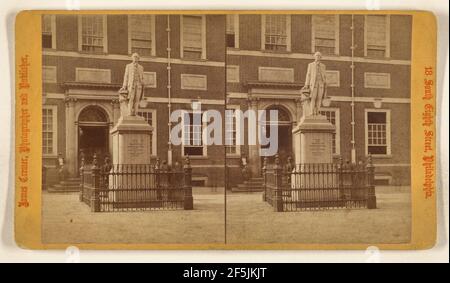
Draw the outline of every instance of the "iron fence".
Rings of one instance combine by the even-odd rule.
[[[343,163],[341,158],[340,163],[314,164],[300,164],[293,166],[289,164],[281,166],[277,155],[274,164],[269,165],[265,159],[263,166],[264,187],[263,200],[272,205],[275,211],[317,210],[351,208],[367,208],[371,209],[376,208],[376,200],[374,182],[374,168],[370,155],[366,163],[361,162],[357,164]]]
[[[157,160],[155,164],[121,164],[111,165],[106,163],[102,166],[98,166],[96,157],[94,155],[92,168],[85,168],[84,164],[80,170],[81,174],[81,179],[80,200],[90,206],[92,212],[130,211],[147,210],[167,210],[182,209],[189,210],[193,209],[193,202],[191,182],[192,170],[188,156],[183,167],[182,165],[172,167],[163,165]]]

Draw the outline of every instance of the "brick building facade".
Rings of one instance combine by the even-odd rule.
[[[403,15],[227,15],[227,107],[231,109],[279,109],[279,153],[283,163],[293,153],[292,130],[303,115],[298,93],[304,83],[308,64],[314,60],[312,54],[318,50],[323,54],[322,62],[327,66],[328,87],[327,92],[331,99],[330,106],[322,108],[322,112],[336,127],[333,150],[336,159],[340,156],[345,160],[357,162],[372,154],[376,168],[376,180],[381,184],[410,185],[410,117],[411,39],[412,17]],[[240,183],[238,179],[242,155],[256,172],[261,168],[261,159],[258,145],[252,146],[232,146],[227,148],[227,164],[234,183]]]
[[[411,41],[412,17],[403,15],[241,15],[93,15],[44,15],[42,23],[43,69],[43,160],[45,184],[50,185],[57,182],[58,153],[63,157],[70,177],[77,177],[81,152],[86,156],[86,162],[90,162],[94,152],[101,156],[112,154],[109,132],[119,117],[118,90],[121,86],[125,67],[134,51],[140,53],[145,75],[145,99],[141,104],[140,112],[154,128],[152,139],[152,157],[174,163],[180,161],[188,154],[192,161],[194,185],[224,186],[225,156],[229,174],[228,182],[231,187],[242,182],[241,164],[244,157],[257,172],[261,166],[260,145],[223,146],[219,145],[189,147],[169,145],[169,112],[178,109],[191,110],[192,102],[201,102],[202,110],[213,109],[223,113],[225,106],[230,109],[279,109],[279,153],[283,162],[293,154],[292,130],[299,121],[302,114],[299,92],[305,80],[307,65],[313,60],[312,53],[321,50],[323,63],[327,66],[329,106],[322,108],[323,113],[336,127],[333,149],[334,157],[357,162],[372,154],[376,168],[376,178],[379,183],[407,186],[410,182],[410,119]],[[225,116],[224,124],[234,122]],[[240,131],[235,124],[231,132]]]
[[[163,161],[175,163],[183,160],[185,155],[190,155],[193,169],[193,185],[223,185],[223,174],[224,148],[219,145],[187,147],[187,146],[169,146],[169,112],[178,109],[192,110],[191,103],[201,101],[202,110],[215,109],[223,113],[225,92],[225,16],[219,15],[44,15],[42,23],[43,69],[43,162],[45,184],[50,185],[57,182],[58,153],[64,158],[69,177],[77,177],[82,151],[87,163],[91,163],[94,152],[101,157],[111,154],[111,140],[109,131],[119,119],[118,91],[122,84],[125,67],[130,61],[130,56],[134,51],[140,54],[140,64],[144,67],[145,97],[140,106],[139,115],[144,116],[154,129],[152,137],[152,160],[158,157]]]

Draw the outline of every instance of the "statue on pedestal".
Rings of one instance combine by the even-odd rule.
[[[132,63],[126,65],[123,82],[123,86],[119,91],[119,100],[121,113],[121,117],[128,116],[135,116],[137,112],[140,102],[143,96],[144,84],[144,71],[142,65],[138,64],[139,60],[139,56],[137,53],[133,53],[131,57],[132,57]]]
[[[316,52],[314,55],[315,61],[308,64],[307,73],[304,86],[301,91],[301,99],[303,102],[303,116],[319,115],[319,110],[323,100],[326,98],[327,87],[326,76],[326,67],[321,61],[322,56],[320,52]]]

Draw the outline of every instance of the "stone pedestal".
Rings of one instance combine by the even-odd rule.
[[[309,116],[303,117],[297,127],[293,129],[294,142],[295,164],[318,163],[332,163],[333,159],[332,144],[332,136],[335,130],[335,126],[328,121],[325,116],[319,115],[315,116]]]
[[[124,117],[120,117],[117,124],[110,132],[112,140],[112,145],[113,149],[112,153],[113,157],[112,162],[114,164],[150,164],[151,148],[151,140],[152,128],[143,117],[137,116],[126,116]]]
[[[331,188],[336,186],[336,181],[331,174],[325,174],[329,164],[333,162],[332,149],[332,137],[335,127],[327,120],[325,116],[320,115],[303,117],[298,126],[293,131],[294,141],[295,165],[295,170],[291,176],[291,188],[298,188],[312,189],[321,188]],[[313,201],[322,199],[314,194],[309,196],[304,200]]]
[[[152,128],[143,117],[137,116],[121,116],[116,126],[110,131],[113,149],[112,153],[113,173],[109,177],[109,188],[116,190],[115,199],[117,202],[114,208],[121,208],[134,207],[139,203],[143,203],[147,205],[153,205],[152,202],[156,200],[156,196],[136,189],[143,188],[152,188],[156,181],[156,175],[152,174],[146,175],[142,173],[144,169],[141,165],[150,164],[151,150],[151,140]]]

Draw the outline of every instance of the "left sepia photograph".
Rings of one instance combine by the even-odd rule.
[[[225,213],[224,180],[225,146],[207,142],[202,137],[210,120],[203,113],[223,114],[225,110],[226,72],[225,15],[208,15],[196,14],[182,15],[146,14],[46,14],[42,16],[42,220],[42,243],[93,243],[220,244],[225,242]]]

